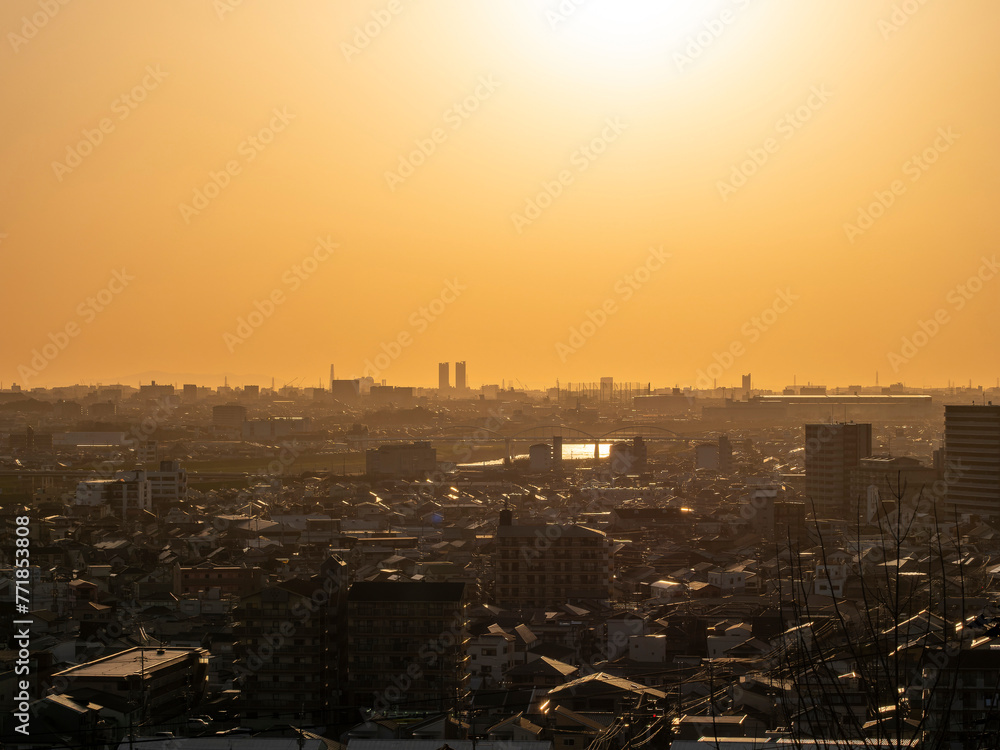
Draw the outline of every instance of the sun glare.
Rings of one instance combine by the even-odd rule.
[[[622,82],[620,77],[623,72],[640,74],[657,69],[650,67],[668,62],[673,51],[679,49],[686,37],[701,31],[705,23],[710,23],[731,3],[693,0],[675,0],[671,2],[652,0],[565,0],[546,6],[546,18],[555,38],[552,49],[561,56],[561,62],[599,70],[599,74]]]

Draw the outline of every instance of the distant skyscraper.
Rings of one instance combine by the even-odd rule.
[[[439,363],[439,390],[446,390],[450,388],[449,363],[445,362],[443,363]]]
[[[603,402],[609,402],[613,399],[614,385],[614,377],[602,377],[600,380],[600,400]]]
[[[457,390],[463,390],[467,388],[466,375],[466,363],[463,361],[455,363],[455,386]]]
[[[945,434],[944,443],[945,481],[947,485],[947,504],[960,513],[969,513],[984,516],[1000,516],[1000,406],[986,405],[949,405],[945,407]]]
[[[742,386],[743,390],[748,392],[752,389],[752,385],[751,374],[747,374],[742,376]]]
[[[857,520],[858,498],[851,498],[851,470],[859,464],[861,459],[872,455],[872,429],[870,423],[806,424],[805,460],[807,507],[819,517],[836,519],[853,523]]]

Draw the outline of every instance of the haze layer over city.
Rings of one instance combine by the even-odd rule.
[[[995,749],[1000,730],[1000,382],[996,232],[1000,5],[926,0],[434,0],[143,0],[6,0],[0,9],[0,262],[0,732],[3,748],[126,750],[761,750],[776,748]]]
[[[740,369],[774,390],[799,379],[832,385],[900,381],[919,386],[996,381],[995,202],[998,49],[991,41],[1000,9],[985,0],[960,3],[689,1],[626,0],[398,3],[181,1],[82,5],[18,0],[0,8],[5,44],[0,86],[15,107],[3,108],[0,195],[4,293],[0,299],[2,364],[0,381],[24,386],[150,380],[204,383],[318,382],[333,361],[343,377],[363,377],[365,365],[402,337],[412,340],[380,375],[399,385],[432,386],[437,361],[468,358],[486,383],[514,377],[533,388],[605,376],[684,387],[734,345],[745,350],[718,385],[738,385]]]

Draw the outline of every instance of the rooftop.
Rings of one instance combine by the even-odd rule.
[[[125,677],[142,674],[188,658],[197,653],[200,649],[184,648],[163,648],[137,647],[64,670],[56,675],[71,678],[96,677]]]

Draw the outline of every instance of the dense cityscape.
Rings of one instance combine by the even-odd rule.
[[[908,0],[0,0],[0,379],[0,750],[1000,750],[1000,333],[998,308],[1000,2]]]
[[[195,384],[84,385],[0,391],[0,513],[5,533],[0,586],[5,650],[0,690],[19,709],[3,716],[4,747],[283,747],[412,748],[555,750],[575,748],[992,747],[1000,724],[1000,621],[995,580],[1000,571],[1000,410],[997,387],[793,386],[776,393],[756,389],[749,374],[737,390],[660,388],[610,379],[533,391],[498,385],[471,387],[461,363],[439,365],[439,388],[395,387],[367,379],[329,380],[323,387],[202,387]],[[18,737],[18,726],[30,721],[31,737]]]

